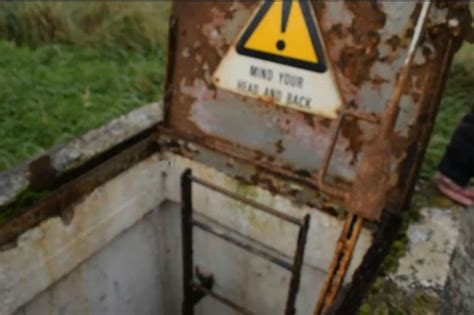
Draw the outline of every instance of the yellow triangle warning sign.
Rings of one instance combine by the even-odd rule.
[[[327,70],[321,44],[310,4],[304,0],[285,0],[281,1],[265,1],[249,25],[236,45],[236,49],[239,54],[270,61],[294,67],[319,72],[324,72]]]
[[[214,84],[219,89],[232,92],[246,97],[241,102],[249,102],[248,97],[264,102],[264,105],[273,104],[330,118],[336,118],[343,102],[334,71],[324,52],[324,44],[321,38],[315,14],[309,0],[265,0],[260,4],[253,16],[239,34],[234,43],[220,62],[212,77]]]

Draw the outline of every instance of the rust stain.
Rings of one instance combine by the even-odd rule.
[[[354,3],[350,2],[345,4],[354,15],[353,23],[348,30],[353,41],[353,45],[347,46],[341,50],[340,57],[337,63],[341,69],[344,76],[348,77],[354,85],[358,86],[364,82],[370,80],[369,72],[368,70],[378,57],[378,51],[377,47],[380,40],[380,36],[377,31],[383,27],[385,23],[385,14],[380,11],[379,4],[375,2],[370,2]],[[341,32],[336,30],[336,34]]]
[[[343,123],[341,127],[341,135],[346,138],[350,139],[347,150],[349,150],[352,154],[352,159],[351,163],[354,164],[357,162],[358,156],[360,152],[364,142],[364,134],[362,130],[359,125],[359,123],[355,118],[350,118]]]
[[[393,51],[396,51],[399,47],[401,43],[401,40],[399,36],[397,35],[393,35],[391,38],[386,41],[388,45],[392,48]]]
[[[282,153],[285,149],[283,145],[283,144],[282,140],[280,140],[276,142],[275,145],[277,154],[278,154]]]

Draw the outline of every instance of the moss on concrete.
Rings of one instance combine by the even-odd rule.
[[[421,210],[426,207],[445,208],[455,209],[459,207],[440,194],[434,185],[430,182],[426,182],[420,181],[417,186],[415,194],[412,201],[411,209],[406,213],[402,227],[399,232],[396,240],[392,245],[391,249],[378,271],[378,275],[368,296],[359,310],[359,314],[364,315],[416,315],[439,314],[441,306],[436,298],[425,291],[421,291],[411,290],[410,293],[397,287],[388,276],[397,270],[398,266],[398,262],[406,253],[408,249],[408,242],[407,231],[409,226],[421,219]]]
[[[364,315],[420,315],[439,314],[441,306],[439,300],[425,292],[421,291],[410,294],[398,288],[394,283],[389,280],[378,278],[375,284],[376,291],[373,291],[370,296],[365,302],[359,310],[359,314]]]
[[[18,194],[17,198],[11,203],[4,206],[0,207],[0,224],[1,224],[18,215],[24,212],[27,208],[31,207],[34,203],[46,196],[50,191],[48,190],[36,191],[29,188],[25,188],[22,192]]]

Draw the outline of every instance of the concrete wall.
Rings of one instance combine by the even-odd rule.
[[[321,287],[342,225],[337,218],[308,207],[294,204],[290,200],[253,186],[246,186],[218,171],[188,159],[169,153],[152,156],[98,188],[75,207],[72,222],[64,222],[59,218],[50,219],[21,236],[16,246],[0,252],[0,314],[81,314],[179,314],[181,301],[181,246],[179,200],[179,175],[190,166],[198,176],[295,216],[301,216],[308,212],[312,215],[300,292],[297,302],[298,314],[310,314]],[[213,273],[216,279],[215,290],[233,299],[260,314],[275,314],[283,312],[290,276],[288,272],[232,245],[195,229],[195,263],[204,271]],[[292,256],[295,248],[297,228],[254,210],[235,201],[194,185],[194,201],[195,211],[206,215],[223,224],[239,231]],[[347,280],[360,262],[371,241],[371,234],[365,230],[361,234]],[[206,297],[197,307],[198,314],[233,314],[230,310]]]
[[[95,190],[74,207],[72,221],[64,222],[61,218],[57,217],[44,221],[38,226],[22,234],[15,245],[0,251],[0,314],[10,314],[79,266],[86,260],[104,248],[125,230],[139,221],[151,210],[163,202],[163,194],[160,190],[162,179],[162,173],[166,168],[166,163],[161,162],[158,156],[154,156],[121,174]],[[124,248],[123,255],[127,254],[127,248]]]
[[[424,190],[418,194],[430,195],[427,199],[414,196],[421,204],[420,219],[411,223],[406,232],[407,239],[404,253],[399,253],[400,256],[394,269],[377,279],[372,291],[361,310],[361,315],[370,314],[455,315],[470,315],[474,313],[474,208],[464,209],[438,196],[436,191],[432,191],[423,185]],[[401,248],[399,240],[398,245],[393,247],[394,251]]]
[[[160,209],[155,209],[140,221],[122,233],[101,250],[39,295],[16,312],[17,315],[49,315],[72,314],[114,314],[118,315],[135,314],[163,314],[163,307],[161,275],[162,243],[163,221],[160,217]]]
[[[463,211],[460,216],[460,220],[459,235],[453,255],[450,262],[450,268],[446,284],[442,296],[443,304],[442,308],[443,314],[474,314],[474,206]]]

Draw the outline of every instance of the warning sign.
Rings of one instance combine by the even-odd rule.
[[[263,2],[242,32],[234,45],[223,59],[213,77],[215,83],[218,87],[248,96],[271,101],[276,104],[332,118],[337,117],[337,109],[343,104],[331,69],[326,60],[316,18],[310,3],[304,0],[264,1]]]
[[[326,68],[319,38],[314,20],[308,2],[279,1],[273,2],[265,2],[241,38],[237,46],[237,52],[240,54],[271,61],[299,68],[321,72],[325,72]]]

